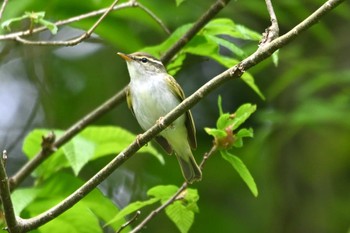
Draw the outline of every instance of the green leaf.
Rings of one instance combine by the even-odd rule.
[[[58,27],[53,23],[49,21],[43,19],[39,19],[38,23],[44,26],[50,30],[53,35],[56,35],[58,30]]]
[[[225,137],[227,134],[224,130],[212,128],[208,128],[206,127],[203,129],[207,132],[206,133],[216,138]]]
[[[173,221],[181,233],[187,233],[192,225],[194,221],[194,212],[190,210],[183,205],[178,201],[177,201],[165,208],[165,212],[172,222]]]
[[[24,15],[31,20],[32,20],[36,23],[38,23],[41,18],[42,20],[45,16],[45,12],[41,11],[42,12],[25,12],[25,14]]]
[[[61,169],[65,167],[69,167],[69,164],[65,157],[62,149],[59,149],[53,153],[49,158],[45,160],[43,164],[36,169],[32,175],[36,177],[40,177],[41,179],[45,179],[49,177]],[[52,131],[45,129],[35,129],[29,133],[24,140],[23,147],[22,149],[24,153],[28,158],[28,159],[32,159],[41,149],[42,137],[47,135]],[[55,130],[54,133],[56,136],[56,138],[63,134],[63,131]]]
[[[253,135],[253,129],[251,128],[247,129],[245,128],[241,129],[237,132],[239,133],[236,133],[236,137],[241,137],[239,138],[247,137],[251,137],[252,139]]]
[[[177,186],[173,185],[161,185],[153,187],[152,188],[148,190],[147,195],[149,196],[153,196],[161,200],[166,200],[168,199],[177,192],[178,188]]]
[[[256,105],[253,105],[248,103],[242,105],[236,110],[235,115],[235,116],[229,119],[229,124],[232,125],[232,130],[234,130],[238,128],[241,124],[245,122],[256,109]]]
[[[78,202],[73,208],[54,219],[43,225],[39,227],[39,231],[43,233],[60,233],[64,232],[77,233],[83,232],[90,233],[102,233],[98,218],[89,210],[89,208],[82,203]],[[61,199],[57,198],[52,198],[48,199],[41,199],[32,204],[27,210],[32,217],[46,210],[48,205],[49,206],[54,202],[56,203]]]
[[[44,162],[44,166],[41,166],[36,169],[34,174],[38,177],[45,179],[61,169],[67,167],[71,166],[76,176],[79,172],[89,161],[113,154],[117,154],[135,140],[136,136],[124,129],[112,126],[104,126],[100,127],[92,126],[85,129],[64,146],[56,151]],[[41,149],[42,137],[46,135],[51,131],[47,129],[35,129],[25,138],[23,146],[23,151],[29,159],[33,158]],[[139,152],[148,153],[154,156],[161,164],[165,163],[162,155],[151,145],[147,145],[140,149]],[[60,130],[54,130],[56,138],[60,137],[64,132]]]
[[[241,128],[235,136],[235,142],[233,146],[239,148],[243,146],[243,138],[246,137],[253,137],[253,129],[249,129],[243,128],[242,130]]]
[[[279,60],[279,55],[278,57],[279,53],[279,50],[276,50],[272,55],[272,60],[276,68],[278,66]]]
[[[212,35],[228,35],[234,38],[236,38],[246,40],[251,40],[258,41],[261,39],[261,35],[258,33],[241,25],[235,24],[231,19],[227,18],[219,18],[217,19],[211,20],[205,27],[203,30],[204,33]]]
[[[177,7],[185,1],[186,0],[174,0],[176,1],[176,5]]]
[[[223,158],[229,162],[234,168],[235,169],[246,184],[254,196],[257,197],[258,195],[258,190],[255,182],[252,176],[247,168],[240,158],[231,154],[228,151],[224,150],[220,151],[220,152]]]
[[[142,49],[142,51],[149,53],[159,58],[162,54],[165,50],[166,51],[183,36],[192,26],[192,24],[186,24],[184,25],[179,27],[162,43],[158,45],[154,46],[147,47]]]
[[[113,219],[109,221],[106,225],[109,225],[113,223],[121,220],[128,215],[146,206],[153,204],[158,201],[159,201],[159,198],[151,198],[151,199],[143,201],[137,201],[129,204],[118,213]]]
[[[17,22],[21,21],[27,17],[24,14],[23,16],[12,18],[5,21],[1,24],[1,28],[4,29],[8,29],[6,30],[11,31],[10,25],[15,22]]]
[[[228,113],[225,113],[220,115],[217,121],[217,124],[216,125],[218,129],[225,130],[230,124],[230,118],[232,118],[232,115]]]
[[[69,142],[62,147],[64,154],[66,158],[69,162],[76,176],[78,174],[83,167],[83,166],[87,164],[94,155],[95,149],[95,144],[91,141],[87,140],[83,137],[79,135],[75,137]]]
[[[43,12],[25,12],[24,15],[7,20],[1,24],[1,27],[10,30],[10,24],[21,21],[25,19],[27,19],[31,20],[31,22],[42,25],[46,27],[50,30],[52,34],[56,34],[58,29],[56,25],[53,23],[44,19],[45,15],[45,12],[41,11]]]
[[[219,37],[210,35],[208,35],[205,37],[220,45],[227,48],[228,49],[234,54],[241,58],[244,58],[246,55],[244,51],[233,43],[229,41]]]
[[[134,141],[137,136],[122,128],[113,126],[90,126],[85,129],[81,132],[80,136],[87,140],[95,143],[95,153],[92,159],[97,159],[104,156],[112,154],[116,154],[125,149],[128,145]],[[139,150],[139,152],[148,153],[154,156],[161,164],[165,163],[162,155],[151,145],[146,145]]]
[[[23,188],[19,189],[16,189],[11,195],[12,203],[13,203],[16,216],[20,216],[20,214],[30,203],[34,201],[37,196],[39,191],[38,189],[28,188]]]
[[[262,100],[265,100],[265,97],[262,93],[258,87],[255,83],[254,77],[248,72],[244,72],[242,76],[241,77],[242,80],[257,93]]]
[[[219,110],[219,115],[220,117],[223,113],[222,104],[222,98],[220,94],[218,97],[218,102],[217,102]]]
[[[219,47],[217,43],[209,39],[205,36],[201,35],[197,35],[188,43],[186,45],[183,49],[184,52],[190,53],[195,55],[211,57],[214,54],[218,54],[219,50]],[[205,48],[205,49],[202,48],[206,47]]]
[[[187,56],[183,53],[181,53],[177,55],[173,59],[167,66],[167,70],[170,75],[174,76],[181,68],[186,57]]]
[[[188,232],[188,231],[193,223],[194,219],[194,213],[199,211],[198,209],[197,202],[199,198],[197,190],[193,189],[187,189],[179,196],[183,195],[183,199],[178,200],[174,202],[165,209],[165,211],[168,216],[175,224],[182,233]],[[146,193],[150,196],[153,196],[160,199],[162,204],[163,204],[176,193],[179,188],[173,185],[168,185],[164,186],[160,185],[152,188]]]
[[[113,202],[102,194],[98,189],[94,189],[92,192],[66,212],[48,223],[44,226],[40,228],[40,232],[101,232],[100,221],[106,222],[110,220],[111,216],[115,216],[118,212],[118,210]],[[27,194],[30,195],[29,201],[14,202],[15,208],[17,210],[23,209],[25,203],[25,213],[30,216],[26,217],[34,217],[53,206],[65,198],[85,183],[78,178],[66,172],[57,172],[48,179],[45,180],[35,187],[20,192],[16,194],[17,190],[13,193],[15,200],[18,198],[27,198],[23,195]],[[112,225],[113,229],[119,229],[117,228],[126,221],[122,220]]]

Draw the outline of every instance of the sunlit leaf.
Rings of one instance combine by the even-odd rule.
[[[253,137],[253,131],[254,130],[250,129],[242,128],[244,129],[240,129],[235,135],[235,141],[233,145],[235,147],[239,148],[243,146],[243,138],[246,137]]]
[[[275,51],[272,55],[272,60],[275,66],[277,67],[279,63],[279,55],[278,57],[279,53],[279,50]]]
[[[187,233],[192,225],[194,221],[194,212],[190,210],[183,205],[179,202],[177,201],[167,207],[165,211],[168,216],[172,222],[174,222],[177,227],[180,231],[182,233]]]
[[[225,131],[220,129],[210,128],[205,127],[204,130],[205,128],[206,133],[214,137],[224,137],[226,136],[226,132]]]
[[[24,208],[25,209],[28,205],[34,201],[37,196],[39,191],[38,189],[28,188],[18,188],[20,189],[16,189],[11,195],[12,202],[14,206],[15,213],[18,217]]]
[[[236,111],[234,117],[230,118],[228,123],[231,125],[232,125],[232,130],[234,130],[236,129],[249,118],[251,114],[255,112],[256,108],[256,105],[253,105],[248,103],[240,106]]]
[[[76,176],[78,174],[83,167],[83,166],[87,164],[94,155],[95,149],[95,145],[96,144],[91,141],[87,140],[83,137],[79,135],[78,135],[62,147],[64,154],[66,158],[69,162]]]
[[[148,190],[147,194],[148,196],[152,196],[160,199],[165,200],[169,198],[173,195],[175,194],[178,189],[178,187],[174,185],[160,185],[158,186],[152,187],[152,188]]]
[[[234,168],[235,169],[246,184],[254,196],[257,197],[258,195],[258,190],[255,182],[252,176],[247,168],[240,158],[231,154],[225,150],[220,151],[220,152],[223,158],[229,162]]]
[[[129,204],[124,208],[114,217],[105,225],[109,225],[116,222],[121,220],[127,216],[128,215],[139,210],[144,207],[155,203],[155,202],[159,201],[159,198],[153,198],[143,201],[137,201]]]
[[[6,29],[10,31],[11,30],[10,25],[15,22],[18,22],[26,18],[26,17],[24,14],[23,16],[12,18],[5,21],[1,24],[1,28],[4,29]]]
[[[44,26],[50,30],[53,35],[57,34],[58,28],[55,24],[49,21],[42,19],[40,19],[38,23]]]
[[[257,93],[262,100],[265,100],[265,96],[262,93],[258,87],[255,83],[253,76],[248,72],[244,72],[242,76],[241,77],[242,80]]]
[[[178,6],[184,2],[186,0],[175,0],[176,2],[176,6]]]

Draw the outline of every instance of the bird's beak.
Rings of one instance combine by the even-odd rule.
[[[132,59],[130,55],[119,52],[116,53],[125,60],[127,61],[131,61]]]

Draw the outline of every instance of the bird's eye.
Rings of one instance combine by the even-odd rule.
[[[148,59],[144,57],[142,59],[141,57],[141,62],[146,63],[148,62]]]

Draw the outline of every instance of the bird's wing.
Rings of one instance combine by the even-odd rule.
[[[131,90],[130,91],[130,87],[129,85],[126,89],[126,95],[127,105],[128,107],[131,111],[134,116],[135,116],[135,115],[132,105],[132,100],[130,92]]]
[[[186,118],[185,123],[187,130],[188,138],[190,146],[194,149],[197,147],[196,136],[196,131],[192,115],[189,109],[186,113]],[[167,78],[168,78],[168,82],[167,82],[170,87],[170,89],[173,93],[180,101],[181,102],[184,100],[185,96],[183,91],[179,84],[176,81],[172,76],[168,75]]]

